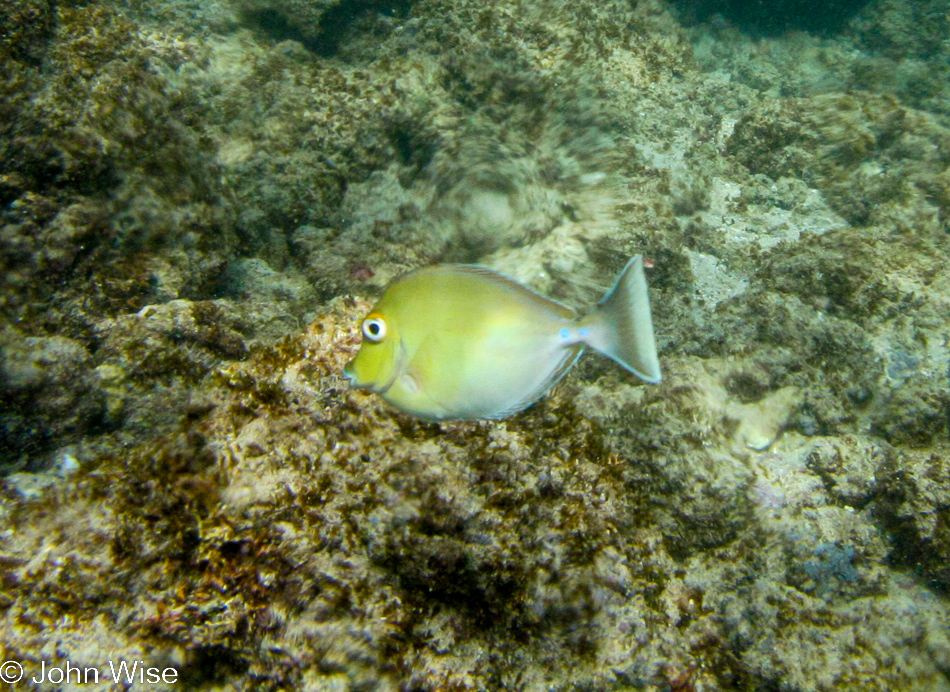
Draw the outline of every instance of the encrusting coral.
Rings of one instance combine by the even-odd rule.
[[[110,629],[116,655],[144,645],[154,660],[173,662],[192,686],[247,677],[266,687],[328,684],[335,678],[387,690],[406,680],[423,689],[476,689],[514,684],[511,665],[517,666],[522,684],[661,684],[674,668],[708,684],[737,685],[770,673],[754,657],[766,628],[732,614],[736,580],[754,579],[766,599],[817,636],[837,637],[860,622],[863,610],[896,586],[880,564],[887,550],[864,509],[876,490],[851,493],[852,514],[823,491],[834,470],[856,456],[847,446],[828,453],[815,441],[776,455],[758,472],[712,465],[733,443],[734,424],[704,413],[708,387],[684,366],[670,368],[671,389],[663,395],[638,386],[633,405],[627,390],[569,381],[552,399],[505,423],[431,425],[392,412],[370,395],[346,389],[340,370],[359,342],[355,319],[367,305],[343,301],[300,335],[254,350],[246,361],[217,369],[194,390],[176,434],[101,457],[62,488],[31,503],[20,502],[6,520],[18,529],[6,538],[5,623],[9,654],[37,661],[44,630],[59,621],[60,653],[93,666],[95,654],[65,632],[121,621],[121,630]],[[846,659],[853,675],[879,675],[884,649],[872,648],[863,658]],[[871,472],[881,475],[894,454],[870,453]],[[786,587],[769,583],[771,572],[782,565],[791,570]],[[926,653],[905,663],[927,680]],[[934,603],[907,593],[929,617],[937,617]],[[52,531],[36,519],[56,515]],[[877,613],[875,627],[891,616]],[[754,596],[746,607],[763,608]]]
[[[298,3],[292,17],[280,2],[50,3],[16,0],[0,8],[0,263],[0,413],[4,501],[0,507],[0,627],[6,656],[34,673],[42,660],[94,666],[122,657],[175,668],[187,689],[536,690],[947,690],[950,424],[948,126],[939,13],[927,2],[920,35],[907,33],[908,10],[886,1],[865,7],[840,36],[751,39],[722,19],[685,30],[660,2],[519,2]],[[416,421],[347,386],[341,371],[359,344],[359,320],[393,275],[436,261],[485,262],[577,308],[596,300],[629,256],[645,254],[665,382],[646,388],[591,354],[542,402],[503,422],[434,424]]]

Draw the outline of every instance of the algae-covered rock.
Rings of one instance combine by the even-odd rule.
[[[808,467],[820,476],[827,492],[835,501],[856,509],[862,509],[880,493],[880,475],[886,471],[886,466],[892,462],[896,451],[888,445],[863,438],[852,436],[845,436],[835,440],[827,439],[819,441],[809,453],[807,460]]]
[[[874,420],[875,429],[888,441],[915,447],[926,447],[933,443],[935,438],[946,433],[950,420],[950,394],[946,386],[948,377],[926,377],[916,376],[903,383],[895,391],[889,392],[876,413]]]
[[[950,145],[950,134],[930,114],[909,109],[892,98],[865,94],[852,97],[835,94],[759,104],[738,121],[727,145],[727,151],[735,156],[754,173],[762,173],[776,180],[785,177],[799,177],[814,186],[827,189],[828,199],[837,212],[854,224],[865,225],[883,222],[922,223],[938,229],[947,219],[926,219],[936,213],[931,200],[920,196],[919,189],[932,187],[931,179],[946,168],[941,153]],[[908,207],[918,208],[913,221],[907,217],[906,209],[897,210]]]
[[[402,675],[387,671],[395,659],[415,668],[420,685],[456,684],[481,688],[509,671],[487,653],[496,637],[528,638],[515,652],[526,660],[554,654],[573,663],[553,671],[559,677],[593,654],[597,663],[583,678],[605,681],[620,650],[592,631],[574,629],[578,619],[594,618],[630,646],[664,618],[653,611],[662,605],[624,604],[632,589],[646,589],[654,599],[663,590],[663,547],[630,529],[639,522],[627,501],[626,464],[610,463],[590,425],[567,410],[541,412],[507,429],[471,424],[443,427],[421,424],[382,409],[379,401],[341,389],[339,367],[356,346],[351,309],[339,308],[298,337],[259,351],[248,361],[220,369],[214,377],[224,388],[193,403],[183,432],[100,460],[96,474],[85,476],[72,508],[95,501],[97,530],[113,537],[97,549],[84,546],[83,578],[92,582],[86,593],[59,602],[55,615],[71,613],[83,624],[108,611],[135,622],[133,630],[198,685],[215,676],[237,679],[251,666],[256,675],[286,685],[310,675],[326,683],[334,675],[384,685],[396,684]],[[17,565],[6,583],[18,594],[8,616],[18,616],[73,574],[50,569],[53,554],[30,573],[46,575],[38,581]],[[120,574],[124,597],[92,585],[101,576]],[[264,640],[279,641],[292,658],[282,660],[258,653]],[[79,530],[59,534],[60,545],[77,549],[85,534]],[[10,649],[29,657],[29,640],[14,636]],[[522,673],[538,681],[550,674],[531,662]],[[15,550],[24,550],[37,538],[31,532],[18,537]],[[664,674],[644,653],[643,675]],[[82,647],[66,645],[72,660],[89,660]],[[93,592],[99,607],[79,612]],[[536,431],[553,427],[553,436],[537,439]],[[553,464],[555,459],[570,460],[567,470]],[[227,648],[227,660],[214,654]]]
[[[902,453],[883,468],[880,479],[882,495],[875,509],[883,524],[892,532],[893,540],[891,558],[898,564],[918,573],[943,591],[950,587],[950,511],[947,506],[950,493],[950,468],[945,447],[941,446],[931,451],[908,451]]]
[[[931,0],[913,4],[908,4],[887,0],[874,4],[854,22],[856,31],[866,48],[894,58],[919,57],[929,57],[945,49],[945,38],[950,27],[950,20],[947,16],[945,3]]]
[[[948,655],[946,491],[950,296],[946,112],[936,3],[904,10],[886,2],[865,8],[846,36],[749,37],[719,18],[685,30],[661,2],[364,2],[112,3],[8,4],[0,47],[0,233],[2,349],[0,400],[7,468],[27,466],[5,482],[0,510],[0,624],[6,653],[35,674],[42,659],[100,666],[104,655],[174,668],[187,689],[546,690],[945,690]],[[360,320],[388,281],[406,270],[441,261],[484,262],[583,312],[603,296],[619,269],[635,254],[645,255],[664,381],[650,387],[593,353],[537,405],[506,420],[426,424],[389,408],[374,394],[351,389],[341,371],[358,346]],[[907,16],[925,20],[916,37]]]
[[[593,387],[584,391],[579,400],[580,411],[595,421],[608,433],[605,440],[609,450],[616,455],[632,488],[649,494],[642,502],[656,514],[671,552],[680,555],[729,543],[747,521],[750,510],[744,489],[752,482],[752,474],[739,463],[716,463],[728,456],[735,444],[743,455],[747,451],[745,438],[735,438],[739,421],[732,417],[721,399],[721,408],[712,402],[724,393],[714,383],[683,366],[665,374],[670,388],[664,393],[626,387],[613,391]]]
[[[104,411],[104,398],[98,377],[92,367],[93,358],[80,342],[63,337],[29,337],[8,328],[0,338],[0,413],[4,430],[0,453],[0,474],[26,466],[40,467],[53,446],[61,446],[95,433],[102,423]]]
[[[191,388],[199,383],[223,362],[242,359],[246,354],[245,334],[253,331],[229,304],[206,301],[194,302],[178,300],[154,306],[147,306],[137,313],[103,321],[96,325],[99,364],[96,369],[103,383],[109,423],[120,426],[128,433],[172,428],[191,401]]]
[[[38,61],[42,56],[44,45],[52,33],[55,21],[56,3],[48,0],[12,0],[0,8],[0,24],[6,28],[0,38],[0,53],[5,63],[9,60]]]

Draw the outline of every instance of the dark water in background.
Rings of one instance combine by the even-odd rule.
[[[757,36],[779,36],[794,31],[804,31],[828,36],[847,30],[848,23],[854,19],[869,2],[865,0],[846,0],[838,2],[815,2],[811,0],[797,0],[774,2],[767,2],[740,0],[722,0],[702,1],[687,0],[673,3],[685,22],[700,24],[714,19],[728,21],[744,32]]]

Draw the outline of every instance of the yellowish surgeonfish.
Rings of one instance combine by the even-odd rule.
[[[643,380],[655,384],[661,380],[647,288],[641,255],[630,259],[611,290],[589,314],[579,318],[570,308],[540,295],[489,268],[466,265],[440,265],[415,271],[396,280],[362,322],[362,344],[356,357],[343,370],[353,387],[368,389],[401,410],[429,421],[505,418],[532,405],[566,374],[587,345],[603,353]]]

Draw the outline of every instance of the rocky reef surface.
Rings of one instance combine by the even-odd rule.
[[[847,3],[801,27],[782,24],[807,2],[782,2],[771,19],[741,2],[390,0],[162,0],[9,0],[0,7],[0,584],[0,640],[4,655],[35,675],[43,662],[102,667],[111,659],[177,669],[175,688],[281,690],[950,690],[950,5],[945,1]],[[416,421],[347,386],[340,372],[359,344],[358,322],[391,277],[437,261],[483,262],[575,307],[596,302],[630,254],[646,254],[665,380],[644,386],[597,356],[589,355],[549,397],[508,421],[435,425]]]

